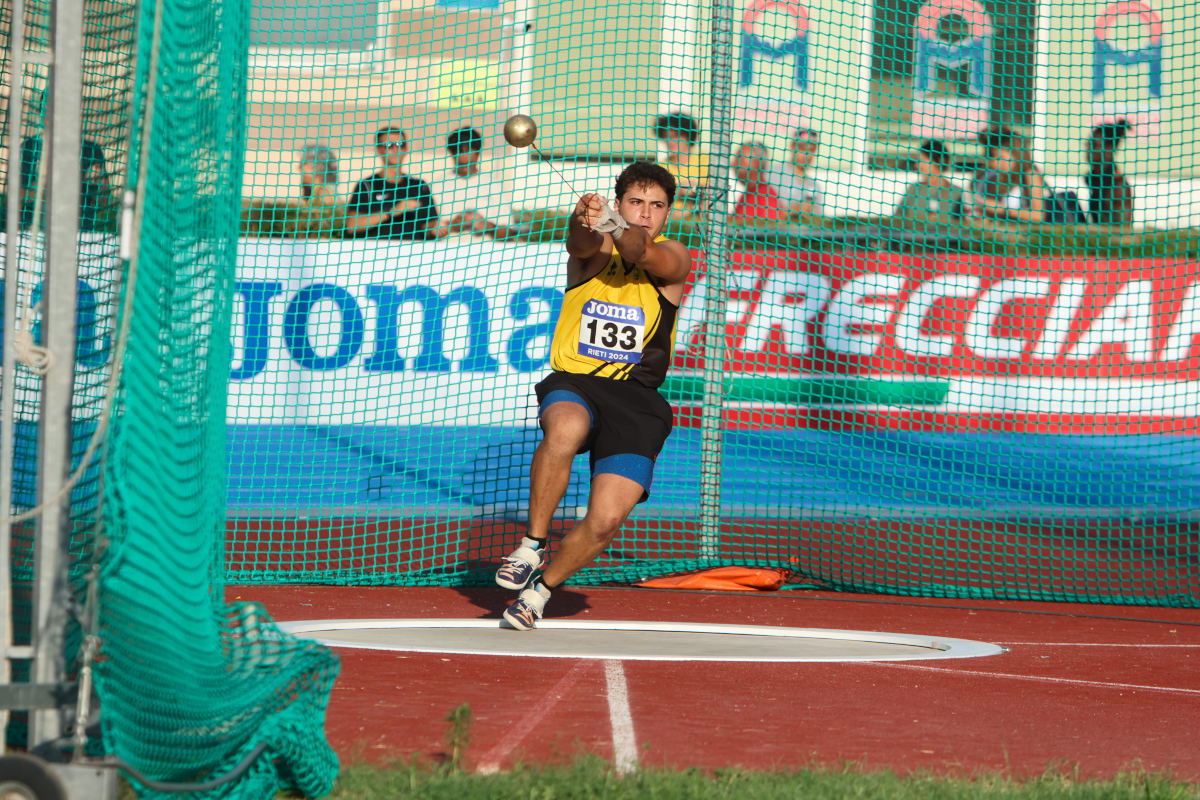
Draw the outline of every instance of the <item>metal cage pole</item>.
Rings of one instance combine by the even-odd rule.
[[[0,458],[5,459],[0,474],[0,619],[5,629],[0,636],[0,686],[11,683],[11,659],[31,657],[31,648],[14,644],[11,549],[13,469],[15,465],[14,431],[15,427],[15,325],[19,288],[16,267],[19,255],[22,167],[20,154],[22,113],[26,55],[25,51],[24,0],[14,0],[9,34],[10,60],[7,150],[9,154],[8,165],[3,313],[4,322],[2,367],[0,371]],[[9,709],[0,702],[0,754],[4,753]]]
[[[715,558],[720,554],[721,520],[721,474],[723,455],[723,434],[726,293],[728,264],[727,235],[728,198],[732,149],[733,6],[731,0],[714,0],[711,15],[711,48],[712,52],[710,190],[704,242],[707,291],[705,297],[703,396],[703,414],[701,422],[700,555],[704,558]]]
[[[39,433],[38,501],[47,505],[38,519],[35,540],[33,616],[34,629],[32,683],[53,684],[65,679],[65,631],[70,605],[69,573],[70,493],[52,503],[71,473],[72,415],[76,343],[75,318],[78,274],[83,32],[83,0],[55,0],[52,9],[52,65],[46,147],[50,155],[50,166],[44,178],[47,185],[46,254],[42,312],[44,344],[55,358],[43,380]],[[63,708],[32,710],[30,717],[30,744],[58,740],[63,735]]]

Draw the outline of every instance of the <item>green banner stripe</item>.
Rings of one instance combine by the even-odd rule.
[[[831,405],[930,406],[942,404],[951,390],[950,382],[938,381],[766,377],[734,375],[724,377],[723,396],[728,401],[810,406]],[[668,376],[662,391],[665,397],[672,402],[702,402],[704,395],[704,379],[700,376]]]

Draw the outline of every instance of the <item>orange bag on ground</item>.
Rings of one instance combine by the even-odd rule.
[[[734,566],[726,566],[696,572],[650,579],[636,584],[643,587],[658,588],[697,589],[727,591],[736,591],[777,590],[785,583],[792,573],[788,570],[777,568],[758,568]]]

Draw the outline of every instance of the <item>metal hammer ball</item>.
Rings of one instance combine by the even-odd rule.
[[[506,141],[512,146],[518,148],[526,147],[532,144],[536,136],[537,128],[535,121],[529,116],[524,114],[517,114],[510,117],[506,122],[503,130]]]
[[[535,122],[530,116],[523,114],[517,114],[510,117],[504,125],[504,137],[509,144],[517,149],[532,146],[541,156],[541,151],[534,142],[537,132],[537,126]],[[581,196],[558,168],[554,166],[553,162],[547,160],[546,163],[577,197]]]

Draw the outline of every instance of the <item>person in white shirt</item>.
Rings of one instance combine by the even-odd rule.
[[[1033,160],[1029,146],[1024,136],[1002,125],[991,125],[979,133],[978,140],[985,154],[985,162],[972,181],[964,203],[966,212],[976,218],[1011,223],[1042,223],[1046,221],[1048,188],[1042,171]]]
[[[340,201],[338,194],[339,173],[337,156],[330,148],[319,142],[310,142],[305,144],[300,154],[297,166],[301,204],[307,208],[321,209],[337,205]]]
[[[499,239],[511,238],[519,235],[519,230],[512,222],[510,194],[502,182],[481,169],[483,140],[479,131],[471,127],[462,127],[450,133],[447,139],[447,151],[451,164],[438,186],[437,204],[442,214],[434,233],[436,238],[458,235],[473,235]]]
[[[775,186],[781,203],[788,211],[791,218],[803,224],[818,224],[825,217],[824,198],[824,188],[820,181],[810,175],[808,171],[818,152],[820,139],[817,131],[802,127],[795,131],[790,145],[791,157],[790,168],[774,169],[771,181]]]

